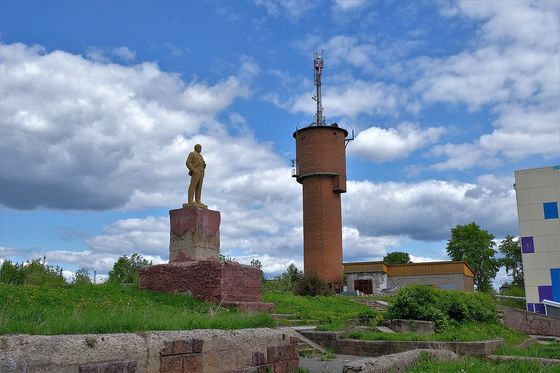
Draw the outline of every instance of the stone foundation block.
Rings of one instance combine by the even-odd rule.
[[[169,262],[216,259],[219,258],[220,239],[219,230],[221,216],[219,211],[198,208],[196,207],[185,207],[180,209],[170,210],[170,233]]]
[[[216,260],[208,260],[204,261],[196,261],[174,262],[146,267],[141,269],[139,283],[140,288],[172,293],[180,293],[192,295],[200,299],[225,304],[230,304],[236,306],[243,311],[262,312],[271,310],[274,306],[262,303],[262,272],[254,267],[231,262],[222,263]]]

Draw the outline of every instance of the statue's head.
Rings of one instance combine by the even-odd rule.
[[[196,144],[194,147],[194,150],[198,153],[200,153],[202,149],[202,146],[200,144]]]

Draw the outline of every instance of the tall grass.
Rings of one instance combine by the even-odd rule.
[[[526,334],[513,330],[499,323],[485,322],[465,322],[463,323],[453,323],[444,330],[433,335],[424,335],[413,333],[385,333],[370,331],[361,331],[351,332],[344,335],[347,338],[370,340],[395,340],[418,341],[476,341],[503,338],[505,346],[512,347],[522,342],[527,338]]]
[[[231,329],[274,326],[274,320],[270,315],[264,314],[252,315],[220,309],[213,305],[199,301],[189,296],[168,294],[138,289],[134,286],[122,286],[109,284],[95,285],[78,285],[53,288],[25,285],[8,285],[0,284],[0,334],[16,333],[41,334],[115,333],[154,330],[204,329],[210,328]]]
[[[276,307],[276,313],[295,314],[301,319],[306,319],[315,320],[321,325],[330,325],[331,328],[344,327],[346,320],[353,319],[365,316],[372,318],[377,317],[379,313],[367,306],[363,305],[341,296],[318,296],[314,297],[306,296],[299,296],[288,293],[264,293],[264,301],[274,303]]]
[[[484,373],[488,372],[499,373],[538,373],[536,372],[547,373],[558,372],[560,368],[551,366],[546,367],[537,362],[522,361],[500,362],[491,362],[479,358],[469,357],[462,358],[456,361],[446,362],[438,361],[424,355],[414,366],[406,371],[412,373]]]

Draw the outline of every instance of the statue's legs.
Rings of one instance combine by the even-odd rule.
[[[197,204],[201,204],[201,195],[203,180],[203,175],[200,175],[199,179],[196,185],[195,194],[195,200]]]
[[[193,203],[193,198],[195,195],[195,191],[196,193],[196,198],[198,203],[200,200],[201,192],[202,176],[204,176],[200,173],[194,173],[191,175],[191,179],[188,190],[188,203],[191,204]],[[200,188],[199,186],[200,183]]]

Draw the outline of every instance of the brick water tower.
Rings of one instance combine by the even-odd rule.
[[[348,131],[340,127],[335,123],[327,125],[323,113],[321,94],[321,80],[323,65],[323,58],[314,53],[314,80],[316,88],[316,94],[313,98],[318,106],[314,122],[308,126],[297,130],[292,134],[296,141],[296,158],[294,164],[293,175],[299,183],[303,185],[303,218],[304,240],[304,274],[313,273],[317,275],[332,288],[338,292],[342,289],[343,276],[341,194],[346,192],[346,169],[345,148],[348,141]]]

